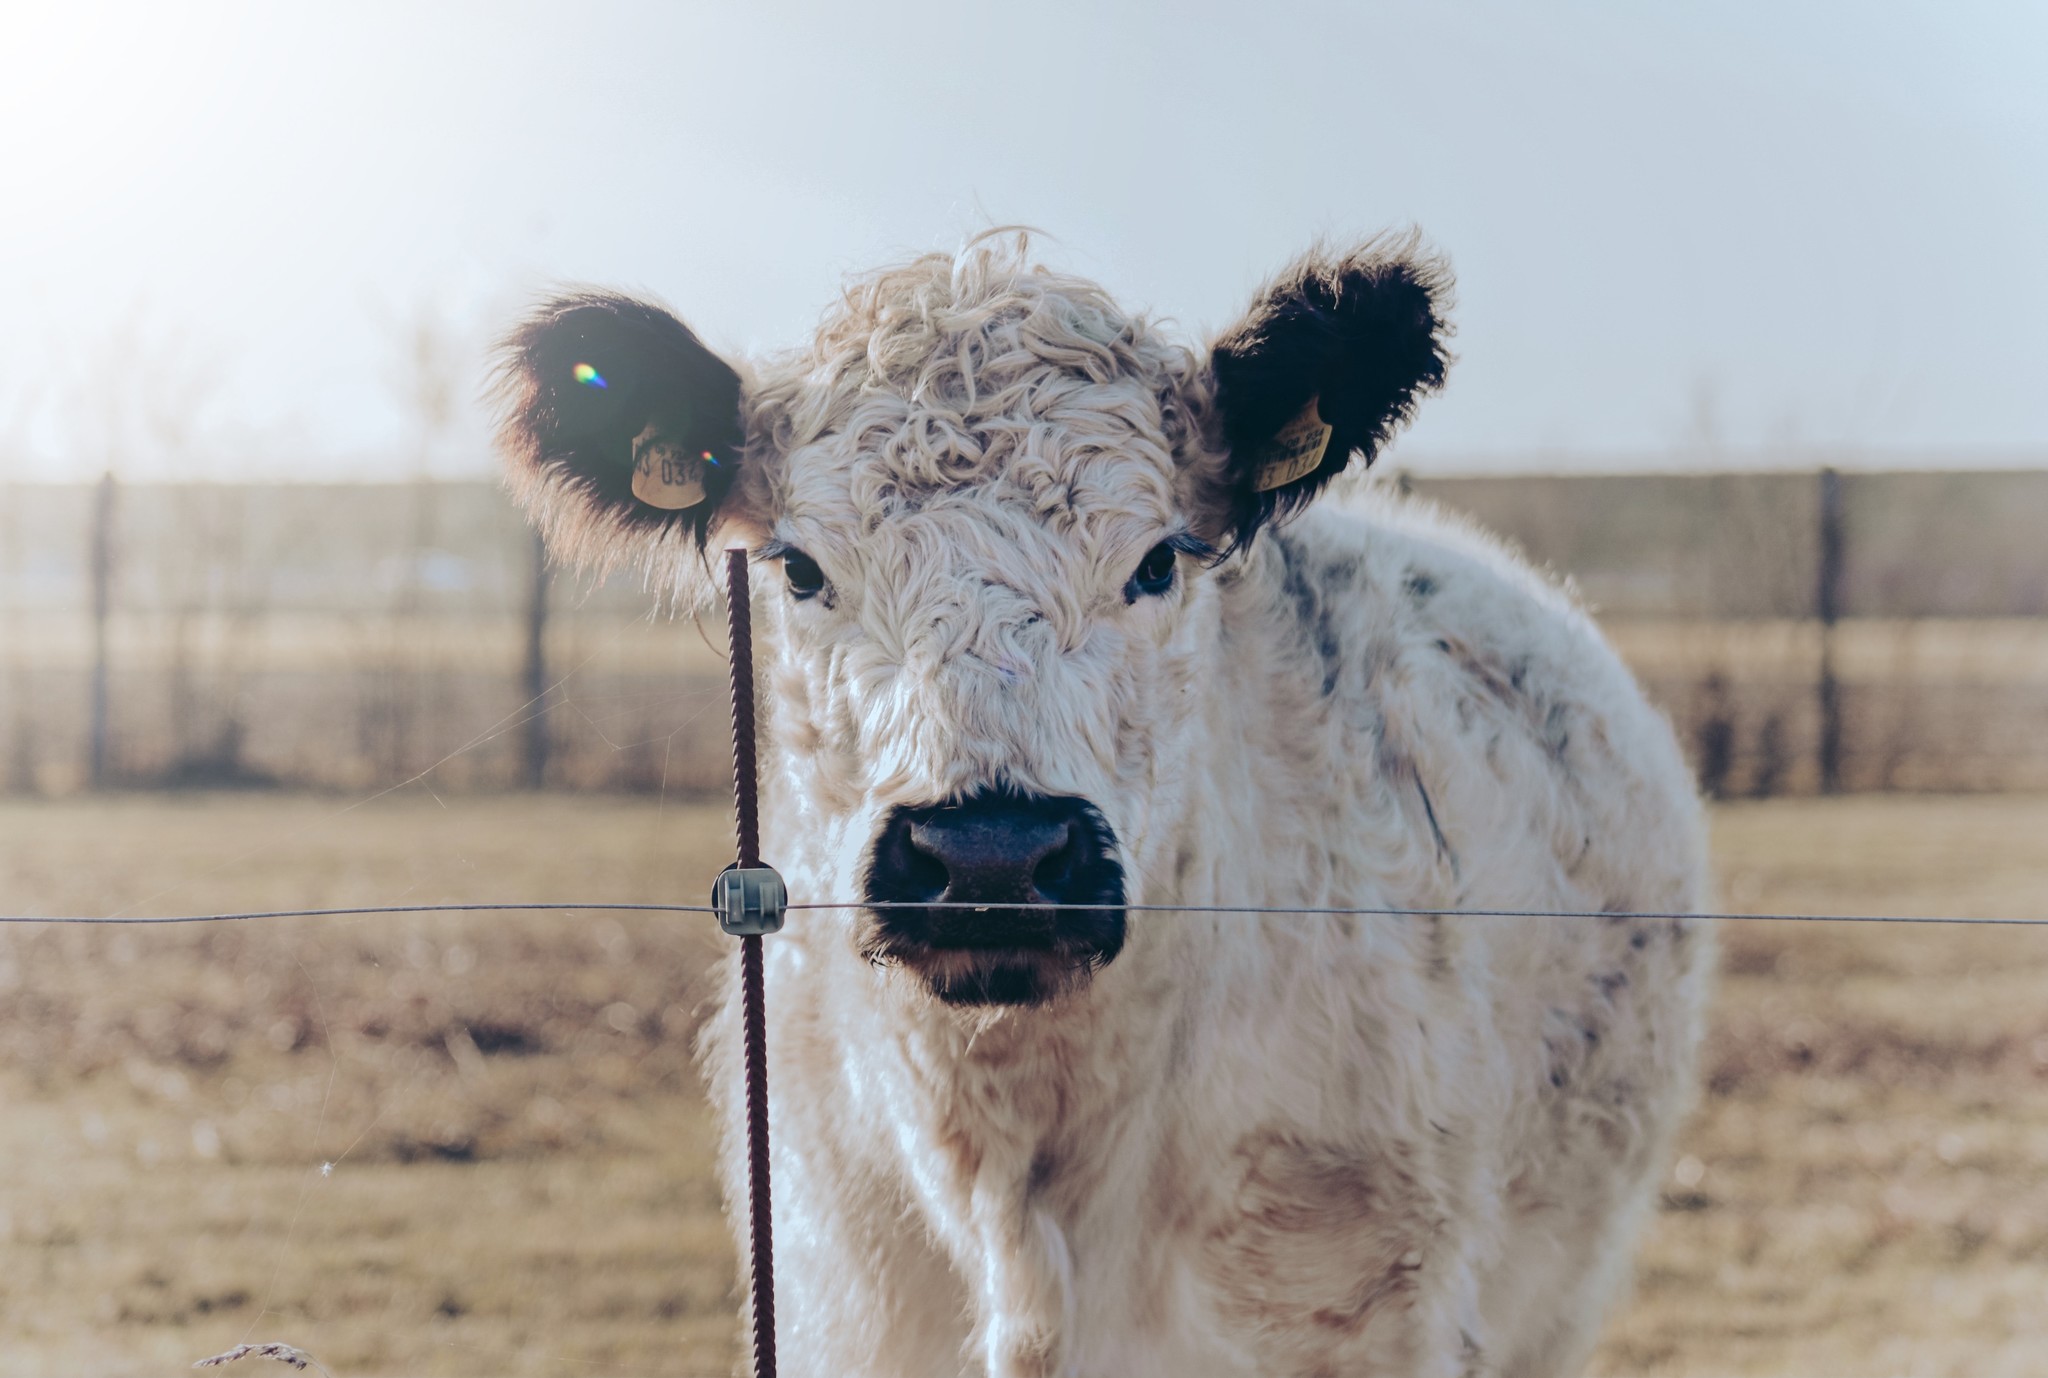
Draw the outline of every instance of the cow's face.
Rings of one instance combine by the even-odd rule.
[[[1074,988],[1124,947],[1124,904],[1167,893],[1172,838],[1203,743],[1205,669],[1219,652],[1213,566],[1273,515],[1306,501],[1359,451],[1369,457],[1443,373],[1438,270],[1396,245],[1298,265],[1204,359],[1160,337],[1088,284],[1026,265],[1021,245],[984,241],[953,257],[930,256],[856,284],[807,350],[761,364],[745,382],[665,312],[620,298],[584,296],[551,303],[510,341],[506,444],[517,486],[562,556],[601,567],[637,560],[692,601],[705,594],[705,545],[747,545],[764,568],[776,707],[770,769],[782,771],[801,868],[812,883],[871,903],[848,921],[848,940],[871,960],[912,971],[937,998],[958,1003],[1034,1003]]]

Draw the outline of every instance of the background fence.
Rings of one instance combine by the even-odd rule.
[[[595,589],[543,569],[535,539],[497,488],[485,482],[351,485],[108,484],[0,486],[0,790],[54,795],[88,787],[289,785],[361,790],[428,772],[434,788],[706,789],[723,786],[727,769],[722,661],[709,640],[663,616],[630,580]],[[1681,733],[1710,792],[1748,795],[1870,789],[1981,790],[2048,787],[2048,491],[2048,472],[1824,473],[1427,480],[1411,487],[1506,535],[1537,561],[1572,577]]]
[[[1753,796],[1822,791],[2039,789],[2048,786],[2048,546],[2048,472],[1823,472],[1453,480],[1413,485],[1516,540],[1532,557],[1575,580],[1654,698],[1671,715],[1710,794]]]

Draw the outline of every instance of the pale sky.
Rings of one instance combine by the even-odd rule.
[[[846,274],[1013,221],[1042,228],[1042,253],[1201,337],[1229,323],[1261,279],[1311,242],[1415,223],[1458,271],[1458,365],[1394,456],[1412,469],[1639,467],[1695,456],[1850,450],[1882,460],[2006,463],[2048,460],[2048,5],[2014,3],[1076,4],[445,4],[59,5],[0,0],[0,466],[43,478],[95,473],[115,450],[129,472],[333,478],[406,472],[417,431],[400,400],[408,324],[439,320],[472,351],[547,283],[585,281],[654,292],[727,350],[770,350],[799,341]],[[463,356],[459,412],[432,465],[448,475],[486,471],[473,359]]]

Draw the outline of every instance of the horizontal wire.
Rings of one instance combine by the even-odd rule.
[[[42,916],[0,915],[0,924],[86,924],[157,925],[292,918],[379,915],[410,913],[498,911],[508,912],[585,911],[637,911],[714,914],[712,906],[622,903],[549,903],[474,903],[293,909],[210,914],[135,916]]]
[[[857,909],[900,910],[1127,912],[1278,916],[1437,917],[1672,921],[1686,919],[1726,921],[2048,927],[2048,918],[1940,915],[1761,913],[1731,913],[1664,910],[1608,910],[1586,911],[1542,909],[1216,905],[1022,904],[991,905],[960,901],[836,901],[789,904],[788,911]],[[290,909],[209,914],[88,916],[0,915],[0,924],[77,924],[160,925],[280,919],[456,912],[632,912],[716,914],[714,906],[640,903],[542,902],[538,903],[470,903]]]
[[[1057,909],[1084,912],[1160,912],[1217,914],[1427,917],[1467,917],[1650,920],[1701,919],[1705,920],[1870,923],[1915,923],[2008,926],[2048,926],[2048,918],[2020,918],[1976,916],[1863,915],[1780,913],[1724,913],[1689,911],[1520,909],[1490,908],[1304,907],[1236,905],[1203,905],[1033,904],[993,905],[964,902],[839,902],[789,904],[788,910],[862,908],[882,910],[929,909],[980,911],[999,909],[1007,911]]]

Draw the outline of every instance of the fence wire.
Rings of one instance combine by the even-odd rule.
[[[1710,912],[1667,910],[1576,910],[1550,909],[1214,905],[1088,904],[990,904],[945,901],[915,902],[826,901],[788,904],[788,911],[868,910],[1048,911],[1270,916],[1408,917],[1671,921],[1693,919],[1726,922],[1775,922],[2030,927],[2048,927],[2048,917],[2009,917],[1976,915],[1818,914],[1779,912]],[[174,915],[0,915],[0,924],[166,925],[301,918],[355,917],[417,913],[501,912],[512,913],[552,912],[716,914],[710,905],[595,902],[468,902],[443,904],[356,906]]]

